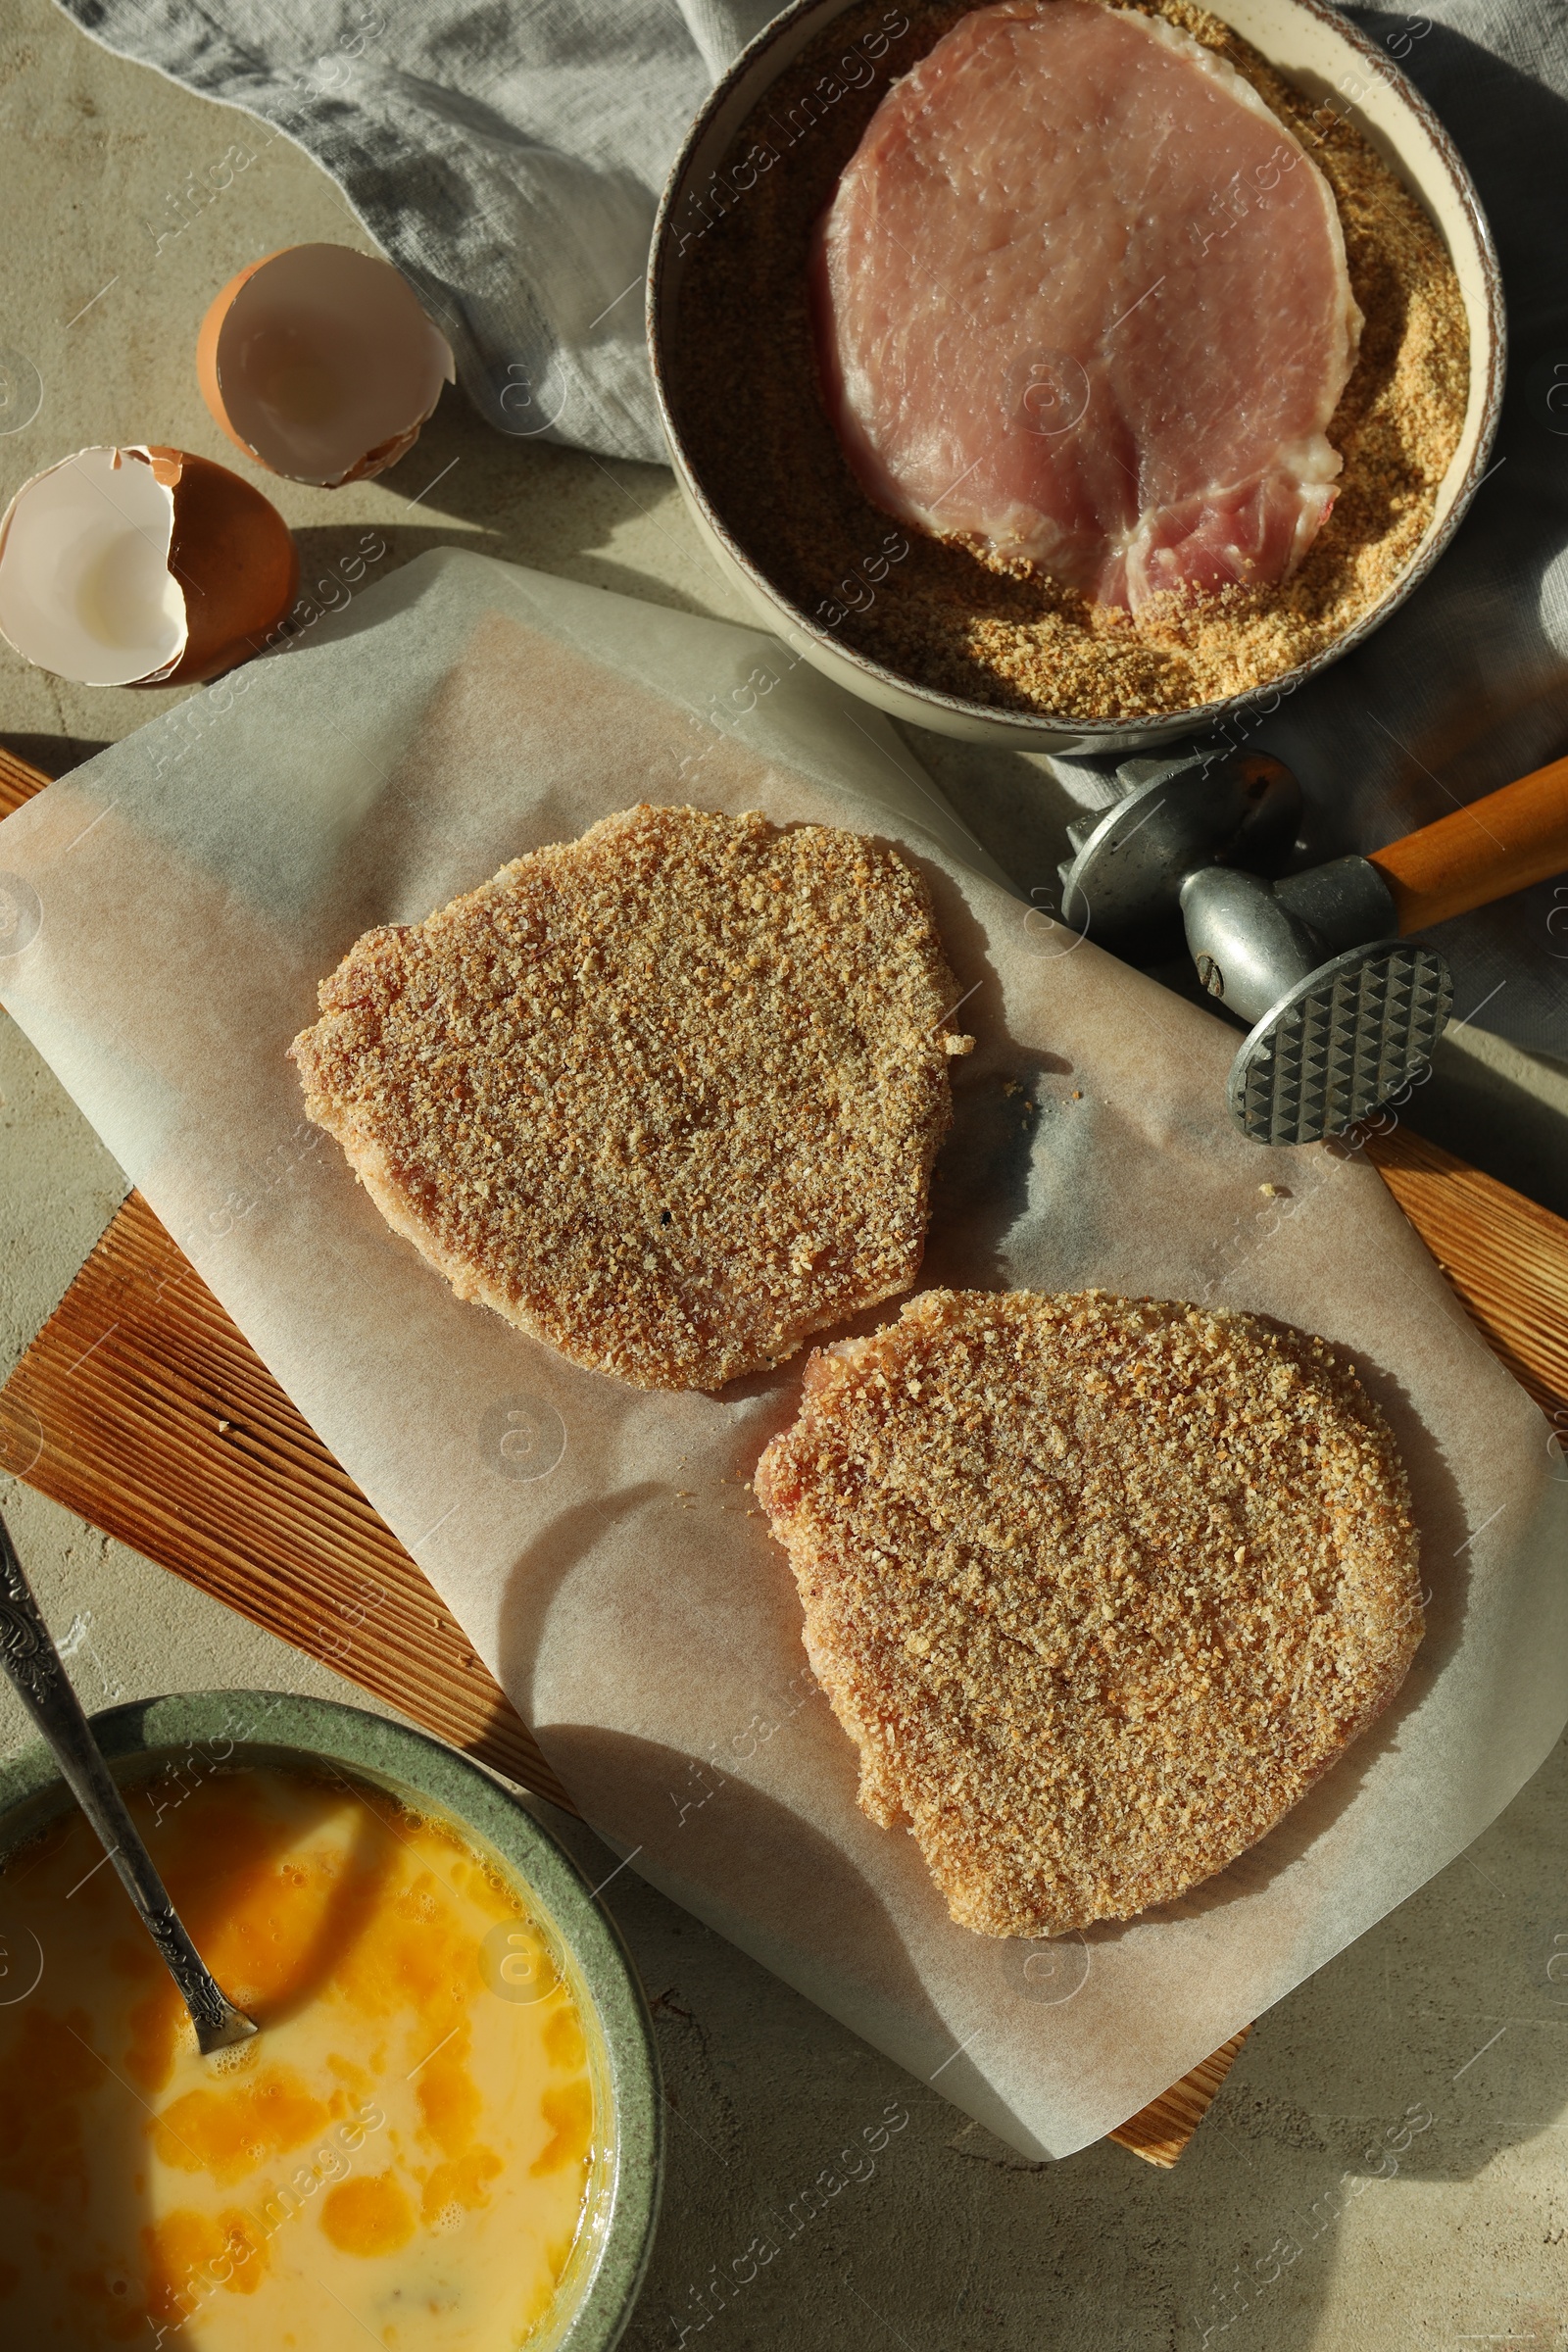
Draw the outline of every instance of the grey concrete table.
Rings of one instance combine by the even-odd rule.
[[[697,2340],[735,2352],[1039,2352],[1217,2345],[1331,2352],[1568,2339],[1568,1962],[1567,1753],[1561,1749],[1502,1818],[1439,1879],[1262,2020],[1181,2166],[1159,2175],[1105,2142],[1058,2166],[1030,2166],[624,1872],[615,1908],[653,1996],[671,2107],[671,2166],[663,2230],[629,2342],[639,2352]],[[244,262],[295,240],[367,242],[327,178],[288,144],[97,50],[40,0],[2,0],[0,109],[6,160],[0,391],[36,369],[43,401],[29,422],[0,406],[0,505],[28,473],[88,442],[160,440],[228,459],[194,383],[194,330],[213,292]],[[449,395],[413,453],[382,480],[333,494],[270,483],[313,572],[374,526],[396,564],[446,540],[694,611],[733,613],[663,472],[501,440]],[[245,1684],[313,1690],[365,1704],[360,1691],[9,1480],[0,1494],[88,1704],[176,1688]],[[0,1022],[0,1378],[8,1373],[123,1198],[124,1179],[14,1028]],[[1568,1214],[1568,1072],[1469,1030],[1421,1098],[1425,1132]],[[1053,873],[1063,817],[1032,761],[921,739],[915,748],[1025,888]],[[0,651],[0,741],[56,773],[168,707],[172,695],[74,689]],[[863,2128],[889,2112],[900,2123],[870,2176],[822,2200],[805,2195]],[[21,1743],[24,1724],[0,1703],[0,1749]],[[1395,2177],[1374,2152],[1405,2139]]]

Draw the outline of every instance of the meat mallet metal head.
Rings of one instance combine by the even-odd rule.
[[[1262,871],[1284,863],[1294,845],[1301,808],[1299,788],[1290,768],[1264,753],[1234,752],[1218,756],[1190,751],[1181,755],[1138,759],[1122,763],[1115,772],[1123,795],[1105,813],[1078,820],[1066,828],[1077,856],[1059,868],[1063,886],[1061,920],[1069,927],[1114,949],[1157,950],[1161,933],[1179,922],[1182,887],[1191,871],[1222,860]]]
[[[1127,795],[1102,816],[1068,828],[1077,855],[1062,867],[1062,920],[1115,949],[1155,948],[1178,910],[1200,981],[1209,995],[1252,1025],[1231,1067],[1228,1102],[1237,1125],[1261,1144],[1302,1144],[1350,1128],[1428,1067],[1453,1004],[1451,975],[1436,948],[1401,936],[1546,878],[1568,864],[1568,760],[1559,760],[1371,856],[1344,858],[1274,881],[1252,868],[1283,862],[1295,831],[1300,800],[1290,771],[1264,754],[1188,755],[1163,761],[1128,762],[1118,773]]]
[[[1427,1069],[1452,1007],[1452,982],[1446,960],[1435,948],[1398,938],[1397,910],[1385,878],[1368,859],[1350,856],[1278,881],[1216,865],[1191,871],[1182,887],[1181,904],[1189,948],[1205,992],[1252,1024],[1232,1064],[1227,1095],[1233,1119],[1253,1141],[1271,1145],[1311,1143],[1351,1127]]]

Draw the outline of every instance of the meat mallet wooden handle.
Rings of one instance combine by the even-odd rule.
[[[1409,933],[1501,898],[1568,868],[1568,758],[1563,758],[1369,856],[1388,884],[1397,908],[1400,934]]]

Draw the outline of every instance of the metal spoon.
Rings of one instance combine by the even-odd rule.
[[[103,1845],[190,2012],[203,2055],[242,2042],[259,2032],[255,2023],[227,1999],[198,1955],[108,1769],[22,1567],[4,1520],[0,1516],[0,1664],[53,1753],[65,1780]]]

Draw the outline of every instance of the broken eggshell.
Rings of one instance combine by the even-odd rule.
[[[208,460],[164,446],[91,447],[67,458],[24,483],[0,519],[0,632],[25,661],[87,686],[173,684],[210,679],[248,657],[290,609],[298,588],[298,556],[286,523],[266,498],[237,475]]]
[[[436,406],[443,384],[456,380],[452,351],[402,275],[386,261],[332,243],[286,248],[250,266],[227,284],[210,306],[197,340],[197,372],[203,394],[216,420],[234,443],[270,471],[316,486],[334,487],[377,475],[407,453]]]

